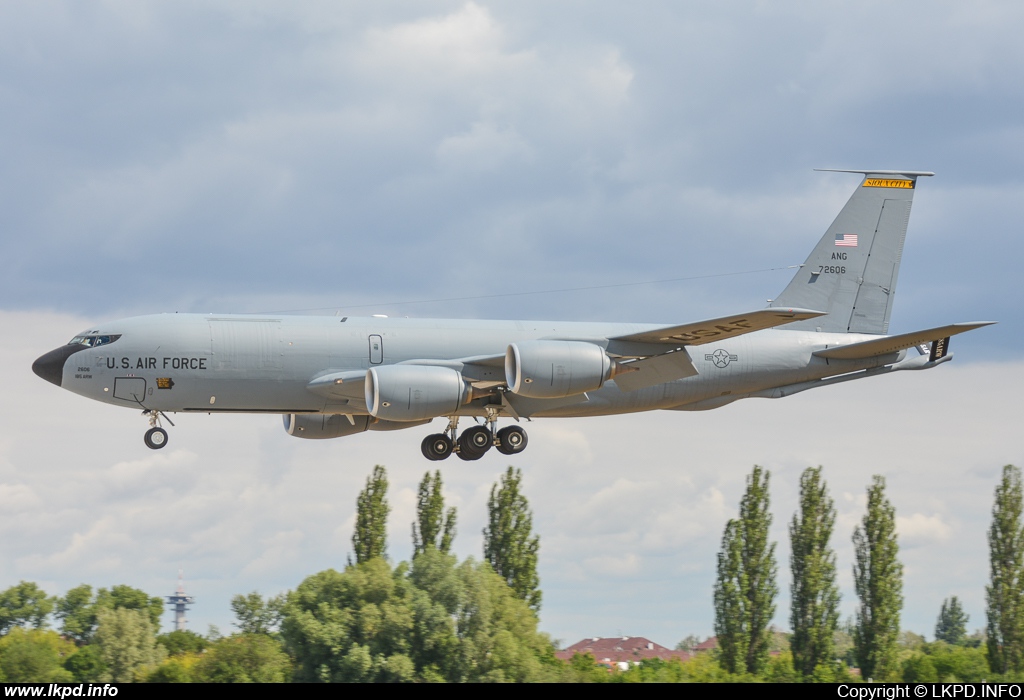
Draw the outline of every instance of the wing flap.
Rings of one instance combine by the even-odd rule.
[[[960,323],[893,336],[887,336],[842,346],[817,351],[812,354],[816,356],[831,359],[862,359],[889,354],[927,343],[941,341],[955,335],[996,323],[994,322],[972,322],[970,323]]]
[[[794,322],[824,316],[827,312],[793,308],[768,308],[747,313],[698,322],[660,328],[612,338],[609,340],[670,344],[678,346],[699,345]]]

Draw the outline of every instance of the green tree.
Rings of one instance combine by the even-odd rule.
[[[63,667],[70,672],[75,682],[95,682],[105,675],[106,669],[99,646],[94,645],[86,645],[79,648],[64,661]]]
[[[101,588],[94,595],[92,587],[84,583],[71,589],[62,597],[57,599],[55,615],[61,622],[61,632],[81,644],[89,644],[96,630],[98,612],[102,610],[127,609],[140,611],[147,616],[154,629],[158,631],[164,608],[162,598],[150,596],[144,591],[125,585],[116,585],[109,589]]]
[[[693,651],[695,647],[701,643],[700,637],[691,634],[686,636],[676,644],[675,648],[676,650]]]
[[[385,557],[387,548],[386,533],[387,520],[390,510],[386,497],[388,483],[385,467],[376,465],[371,476],[367,480],[365,489],[361,491],[357,500],[357,512],[355,530],[352,539],[357,564],[366,562],[376,557]]]
[[[776,544],[769,542],[769,530],[772,518],[769,512],[769,472],[756,466],[747,479],[747,488],[740,505],[739,519],[728,521],[722,539],[722,548],[718,556],[717,577],[714,589],[715,628],[720,650],[720,663],[727,672],[759,674],[768,664],[772,633],[769,626],[775,611],[774,601],[778,591],[776,583],[777,567],[774,554]]]
[[[967,624],[969,617],[964,611],[956,595],[942,602],[935,630],[935,637],[937,641],[943,641],[949,644],[960,645],[966,641],[967,635]]]
[[[291,661],[283,650],[280,642],[265,634],[242,633],[218,640],[209,647],[192,669],[192,677],[198,682],[229,683],[283,683],[289,681],[291,676]]]
[[[902,681],[910,683],[937,683],[940,679],[938,673],[932,660],[928,655],[918,652],[914,652],[902,663]]]
[[[1024,494],[1020,469],[1012,465],[1005,465],[1000,485],[996,489],[988,540],[990,549],[990,583],[986,588],[987,612],[987,639],[988,659],[992,670],[998,673],[1021,672],[1024,668],[1024,527],[1022,523],[1022,508],[1024,504]]]
[[[61,621],[60,629],[63,634],[81,644],[88,644],[95,629],[96,619],[96,610],[92,587],[86,584],[82,584],[67,591],[65,595],[56,600],[55,618]]]
[[[157,642],[165,648],[170,656],[174,656],[192,653],[199,653],[203,652],[208,644],[207,640],[203,636],[189,630],[174,630],[168,633],[157,636]]]
[[[522,472],[510,466],[500,480],[492,486],[488,502],[488,525],[484,530],[484,557],[493,569],[532,610],[539,612],[542,597],[537,570],[539,547],[539,536],[532,535],[532,516],[527,499],[520,491]]]
[[[72,673],[63,668],[64,659],[75,652],[75,644],[62,639],[55,631],[15,627],[0,639],[0,675],[9,683],[48,682],[69,682],[73,680]]]
[[[116,585],[109,589],[100,589],[97,593],[96,605],[100,608],[135,610],[141,612],[147,616],[155,632],[159,630],[164,608],[163,598],[149,595],[142,590],[125,585]]]
[[[791,592],[791,622],[793,633],[790,643],[795,671],[807,678],[812,676],[816,667],[822,664],[830,665],[835,657],[834,638],[838,626],[840,594],[836,582],[836,556],[830,545],[836,517],[834,503],[821,476],[822,468],[805,469],[800,479],[800,509],[790,524],[792,585]]]
[[[487,564],[478,564],[470,560],[459,564],[454,557],[428,547],[408,565],[404,563],[393,569],[381,557],[348,568],[343,572],[328,570],[309,577],[287,596],[280,633],[296,663],[295,680],[302,682],[403,681],[526,681],[558,678],[566,667],[555,659],[550,639],[537,632],[537,618],[531,610]]]
[[[855,655],[863,678],[881,681],[897,680],[900,672],[897,643],[900,630],[900,613],[903,601],[902,590],[902,565],[899,561],[894,508],[885,496],[885,479],[877,474],[868,490],[867,511],[861,524],[855,530],[853,537],[855,560],[853,569],[855,588],[860,602],[854,632]]]
[[[276,630],[280,621],[281,607],[284,601],[279,597],[265,599],[256,591],[246,595],[235,595],[231,601],[231,607],[236,619],[235,625],[242,634],[269,634]]]
[[[138,675],[159,664],[165,658],[166,650],[157,644],[152,624],[146,612],[127,608],[104,608],[98,610],[97,617],[98,623],[93,642],[99,647],[106,670],[99,680],[117,682],[134,682]]]
[[[445,512],[440,471],[436,470],[433,477],[427,471],[419,486],[417,509],[417,521],[412,524],[413,533],[414,556],[420,553],[428,546],[433,547],[444,553],[448,553],[455,535],[456,517],[456,510],[453,506]]]
[[[189,683],[194,682],[194,676],[192,670],[198,663],[200,656],[191,652],[169,657],[152,671],[144,680],[148,683]]]
[[[34,583],[22,581],[0,593],[0,635],[5,634],[14,627],[30,627],[41,629],[46,626],[47,618],[54,609],[54,599],[49,596]]]

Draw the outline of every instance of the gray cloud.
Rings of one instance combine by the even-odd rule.
[[[7,121],[0,137],[6,157],[0,165],[0,290],[7,308],[55,308],[101,316],[165,310],[267,310],[371,305],[370,311],[432,315],[677,320],[756,306],[785,286],[784,272],[604,291],[389,307],[387,302],[482,295],[763,269],[799,263],[853,188],[854,177],[811,173],[811,166],[932,168],[941,176],[922,184],[911,228],[895,322],[902,327],[983,316],[1018,321],[1013,276],[987,272],[1021,255],[1019,153],[1021,97],[1016,78],[1022,50],[1011,30],[1021,11],[1008,2],[965,11],[955,4],[744,5],[721,8],[582,6],[383,3],[375,6],[162,3],[93,6],[37,3],[2,8],[0,95]],[[1015,357],[1019,332],[1015,324],[990,331],[990,341]]]

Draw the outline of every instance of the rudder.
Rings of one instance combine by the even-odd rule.
[[[863,180],[788,286],[772,303],[771,307],[793,307],[817,309],[828,312],[826,316],[786,325],[785,329],[878,334],[887,334],[912,200],[918,177],[931,176],[930,172],[906,171],[862,171],[838,170],[833,172],[852,172],[865,175]]]

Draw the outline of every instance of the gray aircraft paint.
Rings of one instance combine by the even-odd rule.
[[[868,342],[886,334],[914,188],[919,172],[858,171],[866,177],[783,293],[771,305],[772,312],[791,307],[822,310],[803,312],[805,320],[769,319],[759,326],[782,326],[749,332],[719,322],[721,332],[652,324],[388,318],[167,314],[128,318],[87,330],[80,336],[120,336],[113,342],[95,347],[57,348],[33,365],[38,374],[77,394],[106,403],[163,412],[248,412],[321,415],[322,425],[343,426],[336,434],[419,426],[430,420],[390,423],[368,418],[363,389],[367,369],[402,363],[451,366],[474,386],[505,388],[502,358],[510,344],[542,339],[577,340],[602,346],[613,359],[626,363],[653,357],[661,376],[679,377],[626,392],[612,379],[596,390],[560,399],[525,398],[504,390],[461,406],[454,415],[483,416],[500,406],[501,417],[593,416],[663,409],[705,411],[745,397],[777,398],[830,383],[906,369],[925,369],[950,359],[951,354],[931,359],[925,349],[894,341],[895,350]],[[948,340],[949,335],[986,324],[979,323],[915,334],[912,343]],[[849,345],[842,358],[814,354]],[[857,235],[857,246],[835,244],[847,234]]]

